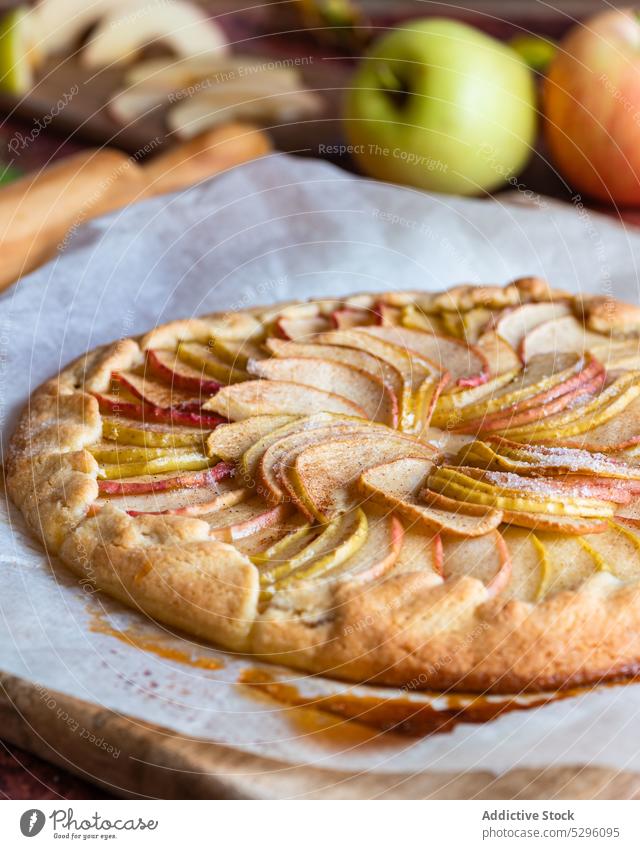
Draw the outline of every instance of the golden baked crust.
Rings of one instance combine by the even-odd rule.
[[[640,308],[606,298],[574,297],[530,276],[503,286],[458,286],[444,293],[398,292],[283,305],[175,321],[84,355],[34,393],[21,418],[6,456],[6,487],[34,533],[82,579],[156,619],[218,644],[315,673],[408,688],[509,692],[575,685],[635,672],[640,664],[640,529],[636,539],[635,445],[640,442],[640,347]],[[277,411],[264,401],[265,392],[234,393],[233,419],[247,423],[232,439],[216,439],[214,382],[227,373],[229,385],[254,379],[256,357],[294,356],[294,364],[326,357],[329,344],[339,365],[322,371],[323,387],[305,377],[280,383]],[[366,384],[383,392],[385,420],[366,419],[355,390]],[[495,347],[496,337],[509,354],[504,369],[481,353]],[[153,397],[163,382],[177,403],[162,407]],[[348,369],[359,370],[347,405],[334,405],[349,394]],[[160,509],[150,510],[145,497],[169,496]],[[156,471],[163,456],[184,471]],[[294,559],[314,539],[313,558]],[[337,469],[329,465],[340,447],[346,459]],[[359,379],[375,360],[381,373]],[[584,446],[592,455],[559,454]],[[278,440],[267,418],[277,412]],[[548,305],[542,311],[517,312],[528,305]],[[305,390],[315,406],[305,418]],[[127,472],[129,462],[152,471]],[[548,340],[561,347],[550,357]]]

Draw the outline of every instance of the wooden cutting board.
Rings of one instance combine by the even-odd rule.
[[[302,765],[295,765],[247,754],[210,742],[184,736],[112,712],[99,706],[48,690],[45,699],[35,683],[0,672],[0,721],[5,739],[122,797],[222,799],[341,798],[435,799],[640,799],[640,774],[588,766],[536,769],[516,769],[499,776],[488,772],[444,773],[424,771],[410,774],[348,773]],[[88,740],[77,729],[85,729],[96,737],[117,742],[120,754],[116,757]]]

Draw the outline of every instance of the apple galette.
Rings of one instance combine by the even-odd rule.
[[[538,278],[522,278],[504,287],[460,286],[444,293],[398,292],[275,306],[168,323],[137,339],[124,339],[82,357],[34,393],[10,445],[6,475],[9,493],[45,545],[83,579],[162,622],[230,649],[333,677],[417,688],[507,692],[561,687],[629,674],[638,668],[640,655],[640,308],[603,297],[579,297],[555,290]]]

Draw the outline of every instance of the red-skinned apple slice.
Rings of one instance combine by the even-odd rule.
[[[203,470],[188,472],[171,472],[164,474],[141,476],[137,478],[132,477],[122,480],[98,480],[98,489],[100,494],[113,496],[122,495],[133,495],[156,492],[161,492],[172,489],[212,486],[217,482],[232,475],[235,468],[232,464],[221,462],[212,467]]]
[[[199,446],[203,448],[208,432],[198,428],[188,427],[173,424],[165,425],[146,421],[141,423],[118,417],[102,416],[103,435],[105,439],[111,440],[120,445],[131,445],[155,448],[183,448]]]
[[[115,502],[104,496],[92,505],[98,508],[109,502],[133,516],[147,514],[196,516],[221,510],[235,505],[248,498],[251,491],[242,488],[231,488],[225,489],[218,483],[217,485],[184,489],[178,489],[135,495],[118,495]],[[233,487],[233,481],[228,482]]]
[[[189,392],[156,380],[142,373],[137,373],[129,371],[121,371],[112,375],[112,380],[124,387],[133,395],[149,406],[165,409],[171,409],[190,408],[203,402],[200,395]]]
[[[248,365],[249,373],[270,380],[295,382],[336,394],[351,400],[363,409],[368,419],[380,422],[390,427],[396,427],[398,420],[397,400],[381,380],[365,371],[337,362],[328,362],[319,358],[293,357],[289,358],[274,358],[255,362],[250,361]]]
[[[207,397],[217,392],[221,384],[207,376],[202,369],[195,368],[180,360],[174,351],[159,349],[152,349],[147,352],[147,360],[150,370],[170,385],[186,392],[193,392]]]
[[[364,327],[361,332],[373,335],[377,338],[405,348],[408,351],[413,352],[435,364],[442,371],[447,371],[457,386],[474,386],[486,382],[489,376],[488,362],[480,350],[467,344],[461,340],[403,327]]]
[[[605,342],[607,337],[587,330],[581,322],[571,315],[564,315],[563,317],[555,318],[540,324],[528,332],[522,341],[519,350],[520,355],[524,362],[528,361],[534,356],[551,351],[561,352],[565,351],[582,352],[601,345]]]
[[[571,315],[571,308],[567,303],[559,302],[544,302],[540,303],[528,303],[503,312],[496,324],[495,331],[516,351],[520,351],[520,345],[525,338],[534,328],[543,323],[562,317]],[[554,348],[547,348],[544,352],[545,353]]]
[[[208,514],[203,514],[198,517],[209,523],[211,529],[210,536],[221,541],[230,542],[250,536],[267,528],[272,528],[284,522],[290,510],[289,505],[277,505],[273,507],[266,507],[263,501],[258,498],[254,498],[223,510]]]
[[[204,409],[216,412],[224,410],[224,416],[235,422],[256,415],[271,414],[307,415],[324,412],[367,418],[364,410],[353,402],[338,395],[300,384],[283,381],[251,380],[245,382],[224,387],[204,405]]]

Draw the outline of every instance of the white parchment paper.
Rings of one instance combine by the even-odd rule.
[[[75,356],[108,340],[141,332],[168,319],[286,299],[386,289],[439,289],[458,282],[499,283],[527,274],[547,276],[555,286],[638,300],[640,234],[585,210],[577,199],[571,208],[536,199],[532,206],[434,196],[355,178],[327,164],[274,154],[184,193],[154,199],[79,227],[58,258],[0,296],[0,436],[5,447],[19,410],[35,387]],[[49,563],[12,508],[5,504],[0,519],[0,669],[33,680],[45,702],[53,689],[179,731],[294,763],[385,771],[490,769],[498,772],[518,766],[587,763],[640,770],[640,685],[609,687],[532,710],[510,713],[484,725],[459,724],[452,732],[418,740],[388,734],[329,744],[325,735],[300,727],[291,710],[257,699],[235,684],[242,669],[256,664],[170,634],[104,597],[90,593],[59,565]],[[131,645],[94,626],[97,621],[124,632],[128,629],[195,658],[220,658],[225,665],[217,671],[195,667]],[[393,695],[393,691],[347,685],[280,672],[305,692]]]

